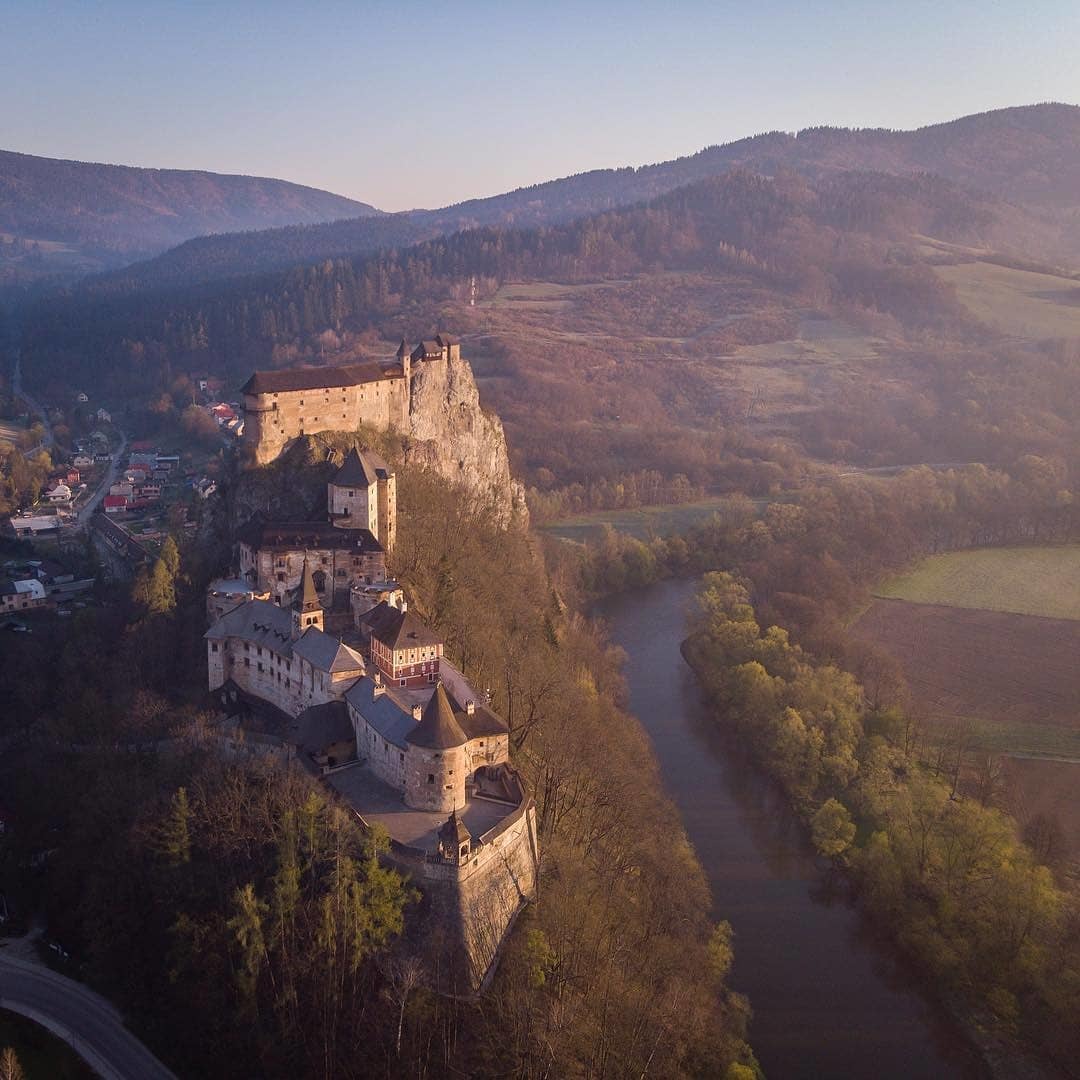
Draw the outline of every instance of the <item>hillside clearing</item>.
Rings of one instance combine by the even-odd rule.
[[[936,274],[956,288],[959,299],[976,318],[1007,333],[1036,339],[1080,336],[1080,282],[1070,278],[1016,269],[985,262],[971,262],[957,265],[935,267]]]
[[[1080,545],[1040,546],[978,549],[928,557],[912,570],[888,581],[875,590],[876,596],[918,603],[1028,615],[1059,619],[1080,620]]]

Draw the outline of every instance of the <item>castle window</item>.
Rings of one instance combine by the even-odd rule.
[[[348,495],[350,498],[355,496],[355,491],[350,490],[349,492],[348,490]]]
[[[399,684],[401,687],[405,687],[407,683],[407,681],[404,677],[399,680]]]
[[[434,774],[428,774],[428,784],[434,784],[435,780]]]
[[[250,664],[251,662],[249,657],[245,657],[244,660],[244,666],[250,668]]]
[[[246,652],[250,652],[250,644],[245,642],[244,647],[244,651]]]
[[[404,757],[405,757],[404,753],[399,753],[399,760],[404,763]]]
[[[285,679],[285,686],[287,689],[291,687],[291,679],[287,677]]]
[[[263,672],[264,668],[263,662],[259,662],[257,666],[259,672]]]
[[[216,642],[211,644],[211,649],[213,653],[217,653],[218,651],[218,645]]]
[[[277,572],[277,582],[285,582],[285,576],[284,572]]]

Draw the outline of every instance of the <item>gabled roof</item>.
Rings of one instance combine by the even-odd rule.
[[[412,745],[428,749],[447,749],[464,745],[468,740],[457,721],[445,691],[440,682],[423,712],[420,721],[406,737],[406,741]]]
[[[293,653],[306,660],[315,668],[324,672],[335,673],[350,671],[364,671],[365,667],[363,659],[358,653],[332,635],[324,632],[315,627],[310,627],[293,645]]]
[[[458,341],[447,334],[441,333],[436,335],[435,342],[444,348],[459,344]]]
[[[336,743],[346,742],[354,740],[354,733],[345,701],[333,701],[309,707],[297,716],[295,724],[297,730],[292,739],[305,751],[319,753]]]
[[[310,549],[348,550],[356,554],[382,552],[383,548],[373,534],[367,529],[340,529],[328,522],[267,522],[257,514],[236,533],[239,541],[259,550],[287,550]]]
[[[437,358],[443,356],[443,350],[441,345],[437,341],[429,339],[421,341],[413,351],[411,355],[411,360],[422,360],[426,358]]]
[[[385,376],[383,369],[373,361],[336,367],[305,367],[275,371],[255,371],[241,388],[241,393],[254,395],[349,386],[382,380]]]
[[[470,715],[466,709],[456,711],[455,716],[460,726],[470,741],[474,739],[508,734],[508,726],[498,715],[485,706],[477,704],[474,708],[474,712]]]
[[[381,603],[370,614],[380,611],[374,619],[367,620],[367,625],[371,626],[371,635],[388,648],[392,650],[442,644],[442,637],[433,631],[411,611],[404,611],[389,606],[381,612]]]
[[[383,688],[379,694],[375,695],[376,683],[369,677],[365,676],[352,685],[345,693],[345,700],[355,708],[369,725],[385,740],[403,751],[407,748],[406,737],[416,726],[411,709],[401,702],[391,688]]]
[[[292,618],[290,612],[269,601],[251,599],[224,615],[211,626],[204,636],[208,641],[233,637],[258,645],[264,646],[286,657],[292,656]]]
[[[331,480],[332,485],[340,487],[368,487],[379,479],[388,477],[391,472],[387,464],[380,456],[369,450],[358,451],[355,447],[350,450],[341,467]]]

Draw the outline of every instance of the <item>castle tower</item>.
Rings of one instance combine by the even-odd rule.
[[[420,721],[404,738],[407,744],[405,768],[405,801],[411,808],[449,813],[465,806],[465,782],[468,765],[466,750],[467,738],[456,719],[441,681],[422,713]]]
[[[411,351],[408,346],[406,340],[402,338],[396,354],[396,358],[401,366],[403,375],[406,381],[407,386],[411,369]]]
[[[314,627],[322,632],[324,628],[322,607],[306,557],[303,566],[301,584],[294,597],[292,607],[292,639],[297,641],[309,628]]]
[[[460,865],[468,861],[471,851],[471,833],[458,816],[456,808],[438,832],[439,841],[438,846],[439,853],[445,860]]]
[[[328,484],[327,495],[329,517],[336,527],[347,529],[368,529],[378,540],[386,552],[392,552],[396,539],[396,477],[385,461],[372,451],[352,448],[341,467]]]

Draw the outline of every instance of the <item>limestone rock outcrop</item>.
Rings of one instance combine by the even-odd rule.
[[[506,524],[527,521],[524,488],[511,475],[503,425],[497,416],[482,409],[477,386],[469,363],[458,355],[451,355],[445,362],[417,364],[413,370],[409,410],[409,428],[405,456],[407,462],[432,469],[448,480],[462,485],[479,499],[494,501]]]

